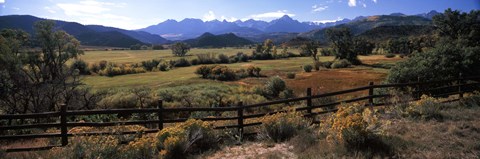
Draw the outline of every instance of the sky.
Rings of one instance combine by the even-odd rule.
[[[346,18],[352,19],[358,16],[363,16],[387,14],[400,12],[409,15],[424,13],[434,10],[441,12],[448,8],[450,8],[467,12],[473,9],[480,9],[480,0],[0,0],[0,15],[31,15],[44,18],[78,22],[82,24],[93,24],[116,27],[126,29],[138,29],[157,24],[169,19],[174,19],[178,21],[188,18],[197,18],[205,21],[218,20],[225,20],[230,21],[251,19],[269,21],[287,15],[299,21],[330,22]]]

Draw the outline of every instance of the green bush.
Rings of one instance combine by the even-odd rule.
[[[266,97],[269,98],[274,98],[279,97],[280,93],[283,91],[287,88],[286,85],[285,81],[278,76],[277,76],[270,78],[268,82],[267,82],[265,86],[262,94]]]
[[[332,64],[334,64],[330,61],[325,61],[327,62],[323,62],[322,65],[324,67],[329,69],[329,67],[330,69]]]
[[[214,65],[212,66],[202,66],[198,67],[195,73],[201,75],[203,79],[204,78],[211,79],[223,81],[227,81],[236,80],[237,78],[235,71],[227,67],[227,66]]]
[[[219,54],[218,57],[218,62],[216,63],[227,64],[231,61],[230,60],[227,55],[221,54]]]
[[[199,60],[197,59],[193,59],[190,61],[191,65],[198,65],[199,64]]]
[[[416,119],[422,119],[426,120],[435,119],[439,120],[443,119],[442,115],[440,114],[440,110],[441,110],[444,104],[442,103],[437,99],[424,95],[422,95],[421,99],[417,101],[412,102],[406,109],[406,116]]]
[[[287,140],[293,137],[301,131],[308,129],[310,122],[304,118],[302,114],[294,111],[290,111],[286,113],[279,113],[272,115],[267,115],[261,119],[262,124],[260,127],[259,138],[270,140],[276,142],[282,142]]]
[[[213,64],[218,60],[215,58],[215,54],[213,53],[208,53],[204,54],[198,54],[196,55],[198,60],[198,64]]]
[[[311,65],[307,64],[308,65],[304,65],[303,68],[305,72],[311,72],[313,68]]]
[[[384,56],[387,58],[393,58],[397,55],[389,53]]]
[[[450,79],[458,77],[460,72],[465,77],[480,75],[480,53],[480,47],[466,48],[459,48],[455,45],[449,44],[443,44],[431,49],[426,52],[413,54],[407,59],[398,63],[392,67],[387,78],[387,83],[405,83],[416,82],[419,78],[425,82],[435,80],[439,80]]]
[[[198,67],[195,72],[197,74],[201,75],[203,79],[204,78],[208,78],[208,77],[211,72],[211,69],[215,66],[203,65],[199,67]]]
[[[344,59],[340,60],[338,60],[334,62],[333,63],[331,66],[331,68],[346,68],[351,66],[351,64],[348,60]]]
[[[141,63],[142,67],[146,70],[149,71],[153,71],[155,67],[156,68],[162,61],[161,60],[157,60],[153,59],[155,60],[143,61]]]
[[[159,63],[158,66],[157,65],[159,71],[168,71],[170,69],[170,65],[166,62],[161,62],[163,63]]]
[[[73,70],[77,69],[79,72],[79,74],[84,75],[88,75],[90,74],[90,70],[86,62],[80,59],[76,59],[78,60],[74,60],[73,63],[72,63],[70,68]]]
[[[188,60],[184,58],[179,58],[181,59],[178,59],[173,62],[173,66],[176,67],[186,67],[191,66],[191,64]]]
[[[248,76],[253,77],[259,77],[262,75],[260,74],[261,68],[250,65],[247,69],[248,75]]]
[[[290,72],[288,73],[287,74],[287,78],[291,79],[295,79],[296,74],[294,72]]]

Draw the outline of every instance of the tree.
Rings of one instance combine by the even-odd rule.
[[[307,42],[300,47],[300,53],[303,55],[308,56],[312,56],[312,57],[314,61],[314,62],[318,61],[318,56],[317,58],[318,50],[318,44],[312,41],[311,42]]]
[[[185,56],[188,51],[190,50],[190,46],[189,45],[185,43],[179,42],[180,43],[176,43],[171,46],[172,54],[174,54],[176,56]]]
[[[349,28],[330,28],[326,30],[326,35],[327,39],[331,42],[334,50],[335,50],[337,59],[346,59],[353,64],[359,64],[361,63],[357,57],[357,53],[353,51],[352,46],[353,46],[352,35]]]
[[[253,58],[256,59],[264,60],[267,59],[272,59],[273,57],[272,53],[275,51],[276,53],[276,49],[274,44],[272,40],[268,39],[264,41],[263,45],[257,44],[255,51],[253,53]]]
[[[478,38],[480,19],[479,11],[472,11],[469,13],[461,13],[458,11],[452,11],[451,9],[447,9],[443,15],[434,16],[433,21],[436,27],[440,39],[434,43],[436,43],[434,48],[420,54],[414,54],[406,60],[397,64],[391,68],[390,72],[387,78],[388,82],[392,83],[415,82],[419,78],[423,81],[439,80],[457,78],[460,72],[464,76],[476,76],[480,75],[480,51]],[[424,46],[429,46],[433,44],[427,40]]]
[[[460,42],[465,44],[462,45],[471,46],[480,46],[480,10],[473,10],[469,13],[465,12],[461,13],[457,10],[454,11],[449,8],[442,14],[437,15],[433,17],[433,23],[436,28],[439,35],[450,40]]]
[[[361,55],[367,55],[371,54],[374,48],[375,48],[375,44],[366,40],[367,39],[361,38],[354,38],[353,41],[353,52],[354,52]]]
[[[32,48],[28,48],[28,34],[22,31],[14,30],[2,30],[0,37],[0,103],[1,108],[8,113],[21,113],[51,111],[57,110],[59,104],[72,102],[75,90],[80,83],[78,76],[78,70],[73,70],[66,67],[66,62],[76,57],[82,53],[79,49],[80,42],[70,35],[63,31],[54,31],[55,22],[51,21],[39,21],[34,24],[35,36],[34,45],[40,47],[40,49]]]

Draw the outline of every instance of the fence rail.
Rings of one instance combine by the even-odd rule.
[[[149,129],[142,132],[145,133],[155,133],[163,129],[165,123],[176,123],[188,120],[187,118],[181,118],[169,119],[165,116],[169,113],[188,112],[200,112],[204,111],[211,112],[236,112],[236,116],[221,117],[219,116],[215,117],[199,118],[205,121],[235,121],[238,124],[218,126],[214,129],[227,129],[236,128],[243,136],[245,127],[258,126],[261,122],[245,123],[246,119],[258,118],[263,116],[285,111],[286,110],[272,111],[266,113],[246,114],[246,110],[257,108],[266,107],[278,104],[286,104],[304,101],[306,105],[294,109],[297,111],[306,111],[305,117],[314,117],[321,114],[334,112],[338,109],[334,108],[315,112],[313,110],[321,108],[337,106],[343,103],[349,103],[361,101],[366,101],[368,106],[379,106],[389,104],[387,103],[375,103],[375,99],[383,98],[392,96],[392,94],[375,94],[375,89],[390,88],[404,89],[408,87],[413,88],[412,94],[416,94],[415,99],[418,99],[420,94],[429,94],[436,97],[441,96],[458,95],[461,99],[464,93],[480,90],[480,77],[475,77],[461,78],[430,82],[421,82],[393,84],[381,84],[375,85],[372,81],[366,86],[339,91],[314,95],[312,93],[312,89],[308,88],[304,97],[293,98],[248,105],[239,102],[236,106],[227,107],[205,108],[193,108],[189,107],[175,108],[167,108],[163,107],[163,102],[159,99],[157,108],[129,109],[86,110],[67,111],[67,105],[61,105],[59,112],[51,112],[27,114],[12,114],[0,115],[0,120],[30,119],[55,118],[59,119],[59,122],[53,123],[40,123],[32,124],[0,126],[0,133],[2,134],[9,130],[40,129],[57,128],[61,131],[57,133],[29,134],[15,135],[0,135],[0,140],[11,140],[61,137],[61,145],[52,145],[41,147],[13,148],[5,149],[6,152],[34,151],[41,150],[46,150],[55,147],[68,145],[68,138],[77,135],[107,135],[111,132],[104,132],[68,133],[69,128],[84,126],[95,127],[101,127],[121,125],[145,125],[147,124],[156,125],[156,129]],[[134,113],[153,113],[157,115],[157,120],[120,121],[104,122],[68,122],[66,118],[78,116],[106,114],[131,114]],[[321,98],[347,94],[360,91],[368,91],[368,95],[346,100],[338,101],[316,105],[313,104],[313,100]],[[139,132],[133,131],[119,132],[122,134],[134,134]],[[420,89],[426,87],[440,84],[442,85],[432,88],[428,88]],[[313,121],[313,123],[318,123],[318,121]]]

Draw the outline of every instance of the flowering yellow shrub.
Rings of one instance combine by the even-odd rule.
[[[420,100],[411,102],[405,111],[405,115],[409,117],[415,118],[426,119],[430,119],[434,118],[437,119],[441,118],[440,110],[443,104],[442,104],[440,100],[426,95],[422,95]]]
[[[262,123],[259,134],[261,138],[269,139],[275,142],[281,142],[286,140],[294,136],[301,130],[307,129],[310,123],[309,121],[305,119],[301,113],[294,111],[290,111],[285,113],[277,113],[273,115],[268,115],[264,117],[260,120]]]
[[[188,154],[200,152],[208,150],[217,147],[217,137],[213,130],[213,126],[209,123],[200,120],[190,119],[185,122],[177,124],[174,126],[166,128],[156,134],[156,145],[160,152],[160,156],[163,158],[185,158]]]
[[[347,147],[352,147],[354,148],[359,147],[365,144],[371,134],[373,134],[373,130],[377,127],[378,120],[375,114],[375,112],[370,109],[366,109],[363,104],[357,103],[351,104],[344,104],[340,107],[336,113],[332,115],[330,119],[326,122],[329,127],[327,140],[332,143],[343,144]]]
[[[156,138],[148,136],[144,136],[146,137],[137,138],[133,141],[131,143],[130,141],[128,145],[122,147],[121,150],[124,155],[127,158],[155,158],[156,154],[158,154],[158,151],[156,147],[155,143]]]

